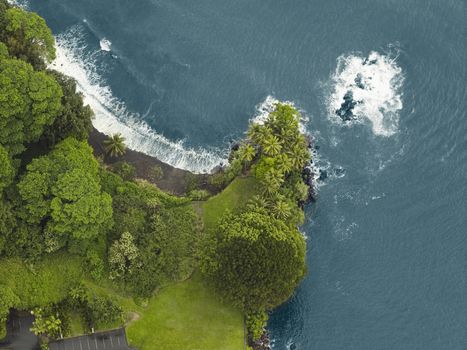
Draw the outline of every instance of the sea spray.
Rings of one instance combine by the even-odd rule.
[[[194,149],[186,147],[183,141],[174,142],[159,134],[142,121],[138,113],[130,112],[126,107],[125,103],[114,96],[110,87],[104,83],[102,77],[98,74],[95,59],[101,50],[86,53],[86,46],[80,26],[76,25],[56,37],[57,55],[55,61],[51,64],[51,68],[72,77],[77,81],[78,89],[83,93],[85,103],[90,105],[96,115],[93,123],[96,129],[106,134],[121,133],[125,138],[128,147],[158,158],[162,161],[175,167],[185,169],[197,173],[203,173],[208,172],[221,163],[226,163],[225,152],[216,149],[210,150],[203,148]]]
[[[399,121],[399,113],[403,106],[401,88],[404,78],[402,70],[396,63],[398,52],[385,55],[372,51],[367,57],[355,54],[343,55],[337,59],[337,67],[331,78],[333,87],[328,103],[329,115],[332,120],[342,122],[339,117],[344,121],[354,123],[361,123],[367,120],[371,123],[373,134],[381,136],[391,136],[397,132]]]

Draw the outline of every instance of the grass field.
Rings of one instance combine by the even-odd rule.
[[[228,306],[222,304],[204,284],[198,275],[186,281],[166,287],[157,294],[150,302],[147,308],[142,312],[140,320],[131,323],[127,328],[127,337],[130,345],[140,350],[242,350],[244,345],[243,330],[243,317],[241,312]]]
[[[224,214],[226,210],[235,211],[235,209],[247,202],[249,199],[257,193],[257,180],[251,176],[246,178],[237,178],[223,191],[217,195],[209,199],[203,206],[203,216],[205,228],[208,232],[214,229],[220,217]]]
[[[156,296],[152,298],[147,308],[140,312],[141,318],[127,326],[127,335],[130,345],[140,350],[242,350],[244,346],[243,316],[241,312],[220,302],[217,295],[204,284],[200,275],[196,275],[187,281],[165,287]],[[256,180],[252,178],[237,178],[223,191],[202,204],[199,212],[203,217],[205,232],[209,234],[214,230],[219,219],[227,210],[234,211],[250,199],[256,192]]]
[[[164,287],[151,299],[146,307],[137,305],[131,297],[120,294],[114,290],[112,284],[102,281],[98,284],[87,279],[83,270],[83,262],[81,258],[64,253],[59,253],[47,257],[33,268],[17,259],[0,259],[0,283],[11,287],[20,297],[22,301],[21,308],[28,309],[36,305],[45,305],[62,300],[68,293],[70,287],[82,280],[95,294],[111,296],[122,306],[128,317],[127,337],[130,345],[140,350],[244,350],[244,340],[243,315],[240,311],[220,302],[217,295],[204,284],[199,274],[185,281]],[[234,211],[248,201],[256,192],[256,180],[252,178],[237,178],[222,192],[203,203],[198,202],[199,214],[203,217],[205,232],[208,234],[214,230],[219,219],[227,210]],[[84,328],[79,315],[71,315],[71,335],[83,334]],[[121,326],[118,324],[98,326],[100,330]]]

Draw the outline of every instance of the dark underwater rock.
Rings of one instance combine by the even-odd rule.
[[[353,111],[354,108],[357,103],[353,98],[353,92],[349,90],[344,96],[344,101],[341,105],[340,109],[336,110],[336,114],[344,121],[349,121],[353,119],[354,118]]]

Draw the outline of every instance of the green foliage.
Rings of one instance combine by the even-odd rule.
[[[124,232],[119,240],[115,241],[112,245],[109,251],[109,263],[111,271],[110,276],[111,279],[124,277],[125,275],[133,273],[139,267],[139,263],[138,259],[139,255],[139,251],[136,245],[135,245],[133,236],[128,232]]]
[[[256,312],[251,312],[247,314],[245,318],[245,322],[248,334],[248,338],[253,342],[259,339],[263,335],[269,317],[267,313],[263,311],[258,311]]]
[[[112,325],[116,323],[121,324],[123,323],[123,311],[121,307],[113,300],[109,297],[105,297],[96,295],[91,295],[87,297],[85,309],[85,318],[90,328],[92,327],[96,328],[102,325]]]
[[[35,68],[42,69],[55,58],[55,41],[50,29],[47,26],[43,18],[34,13],[25,11],[18,8],[11,8],[5,11],[4,16],[3,27],[0,32],[2,41],[7,45],[11,54],[32,64]]]
[[[126,232],[130,232],[139,251],[138,257],[132,260],[138,264],[137,273],[116,273],[124,276],[123,280],[128,288],[139,296],[146,297],[150,296],[157,287],[167,281],[183,279],[191,273],[195,264],[195,253],[199,237],[197,220],[191,205],[186,204],[189,200],[171,196],[162,192],[154,186],[145,182],[130,182],[124,181],[115,174],[105,171],[101,171],[101,181],[104,190],[111,194],[113,199],[114,229],[109,238],[111,242],[119,240]],[[113,262],[110,266],[122,272],[118,267],[124,261],[125,266],[129,268],[129,261],[122,258],[124,254],[116,254],[120,249],[114,248],[109,254],[109,258],[114,255]]]
[[[11,157],[24,151],[24,144],[37,141],[41,135],[45,126],[52,124],[61,109],[60,101],[62,96],[62,90],[53,78],[44,72],[35,72],[31,65],[21,60],[2,58],[0,62],[0,144],[4,146]]]
[[[88,269],[92,278],[97,281],[99,280],[103,277],[105,266],[104,267],[104,262],[102,258],[96,250],[92,249],[88,249],[86,253],[86,258],[88,265]]]
[[[43,137],[51,147],[68,137],[73,137],[79,140],[87,140],[89,134],[92,129],[92,124],[93,112],[88,105],[83,106],[83,94],[76,92],[76,81],[72,78],[66,76],[56,71],[50,71],[50,73],[61,87],[63,94],[61,101],[62,108],[52,124],[46,127],[44,131]]]
[[[153,182],[155,182],[163,177],[164,174],[162,169],[161,167],[156,165],[157,166],[152,166],[149,170],[148,179]]]
[[[136,168],[132,165],[124,161],[120,161],[112,165],[112,171],[119,175],[123,179],[127,181],[134,179],[136,174]]]
[[[44,315],[44,311],[40,308],[36,308],[31,312],[35,317],[31,329],[32,332],[37,335],[46,335],[52,338],[56,338],[60,335],[62,322],[56,315]]]
[[[202,201],[207,199],[210,195],[210,194],[208,191],[204,190],[193,190],[188,193],[188,197],[193,200],[196,201]]]
[[[104,140],[103,144],[106,154],[111,156],[112,157],[116,157],[121,156],[124,154],[126,150],[125,139],[120,133],[117,133],[110,136],[105,140]]]
[[[306,270],[305,259],[305,243],[304,239],[297,229],[289,227],[282,221],[270,216],[263,210],[251,210],[237,215],[227,215],[221,220],[216,237],[213,238],[214,250],[207,251],[204,259],[203,270],[212,280],[220,294],[237,306],[247,311],[269,309],[276,307],[287,299],[304,276]]]
[[[12,236],[13,231],[16,226],[16,219],[11,209],[11,205],[7,202],[0,198],[0,257],[4,252],[5,248],[7,248],[11,240],[13,241],[17,238]]]
[[[0,284],[0,340],[6,336],[6,330],[5,325],[9,312],[9,310],[20,303],[18,296],[13,292],[11,288]]]
[[[57,145],[49,155],[35,159],[27,166],[27,172],[18,184],[18,188],[22,203],[20,215],[24,221],[31,225],[45,224],[44,232],[46,251],[51,252],[56,250],[74,240],[80,241],[85,246],[93,239],[110,228],[112,223],[112,198],[106,193],[102,193],[99,182],[97,163],[92,154],[92,149],[85,143],[72,138],[68,138]]]
[[[199,239],[197,218],[190,204],[171,208],[163,208],[152,217],[152,222],[153,242],[159,251],[158,258],[161,262],[162,271],[165,277],[171,280],[181,280],[186,278],[192,273],[195,266],[195,256]]]
[[[15,172],[7,152],[4,147],[3,148],[0,144],[0,196],[1,198],[1,194],[5,187],[7,187],[12,182]]]
[[[0,259],[0,284],[10,289],[18,298],[18,302],[13,305],[17,309],[27,310],[39,306],[45,306],[60,302],[68,295],[69,290],[79,282],[83,277],[83,266],[81,258],[68,254],[58,254],[50,255],[38,262],[33,264],[28,264],[17,258]]]

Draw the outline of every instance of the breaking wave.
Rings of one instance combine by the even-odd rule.
[[[108,39],[104,38],[100,40],[100,47],[102,51],[105,51],[110,52],[111,50],[111,46],[112,44]]]
[[[383,136],[391,136],[398,131],[399,113],[403,106],[402,100],[401,89],[404,78],[402,70],[396,63],[398,55],[398,50],[395,54],[391,53],[384,55],[377,52],[372,52],[366,57],[351,54],[340,56],[337,60],[337,67],[331,79],[333,87],[329,100],[328,106],[331,119],[360,123],[367,120],[371,123],[373,134]]]
[[[121,133],[126,139],[126,144],[130,148],[155,157],[164,162],[176,167],[198,173],[205,173],[210,171],[221,163],[226,163],[226,152],[217,149],[209,150],[202,148],[195,149],[186,147],[183,140],[176,142],[170,140],[154,131],[151,127],[141,120],[141,116],[137,113],[130,112],[126,107],[124,102],[114,96],[110,87],[105,84],[102,78],[97,72],[96,59],[103,52],[99,49],[90,52],[83,37],[80,26],[71,27],[64,33],[56,36],[57,51],[55,60],[50,67],[77,80],[78,90],[84,94],[84,102],[90,105],[96,115],[92,123],[96,129],[106,134]],[[101,50],[110,49],[110,45],[100,41]]]

